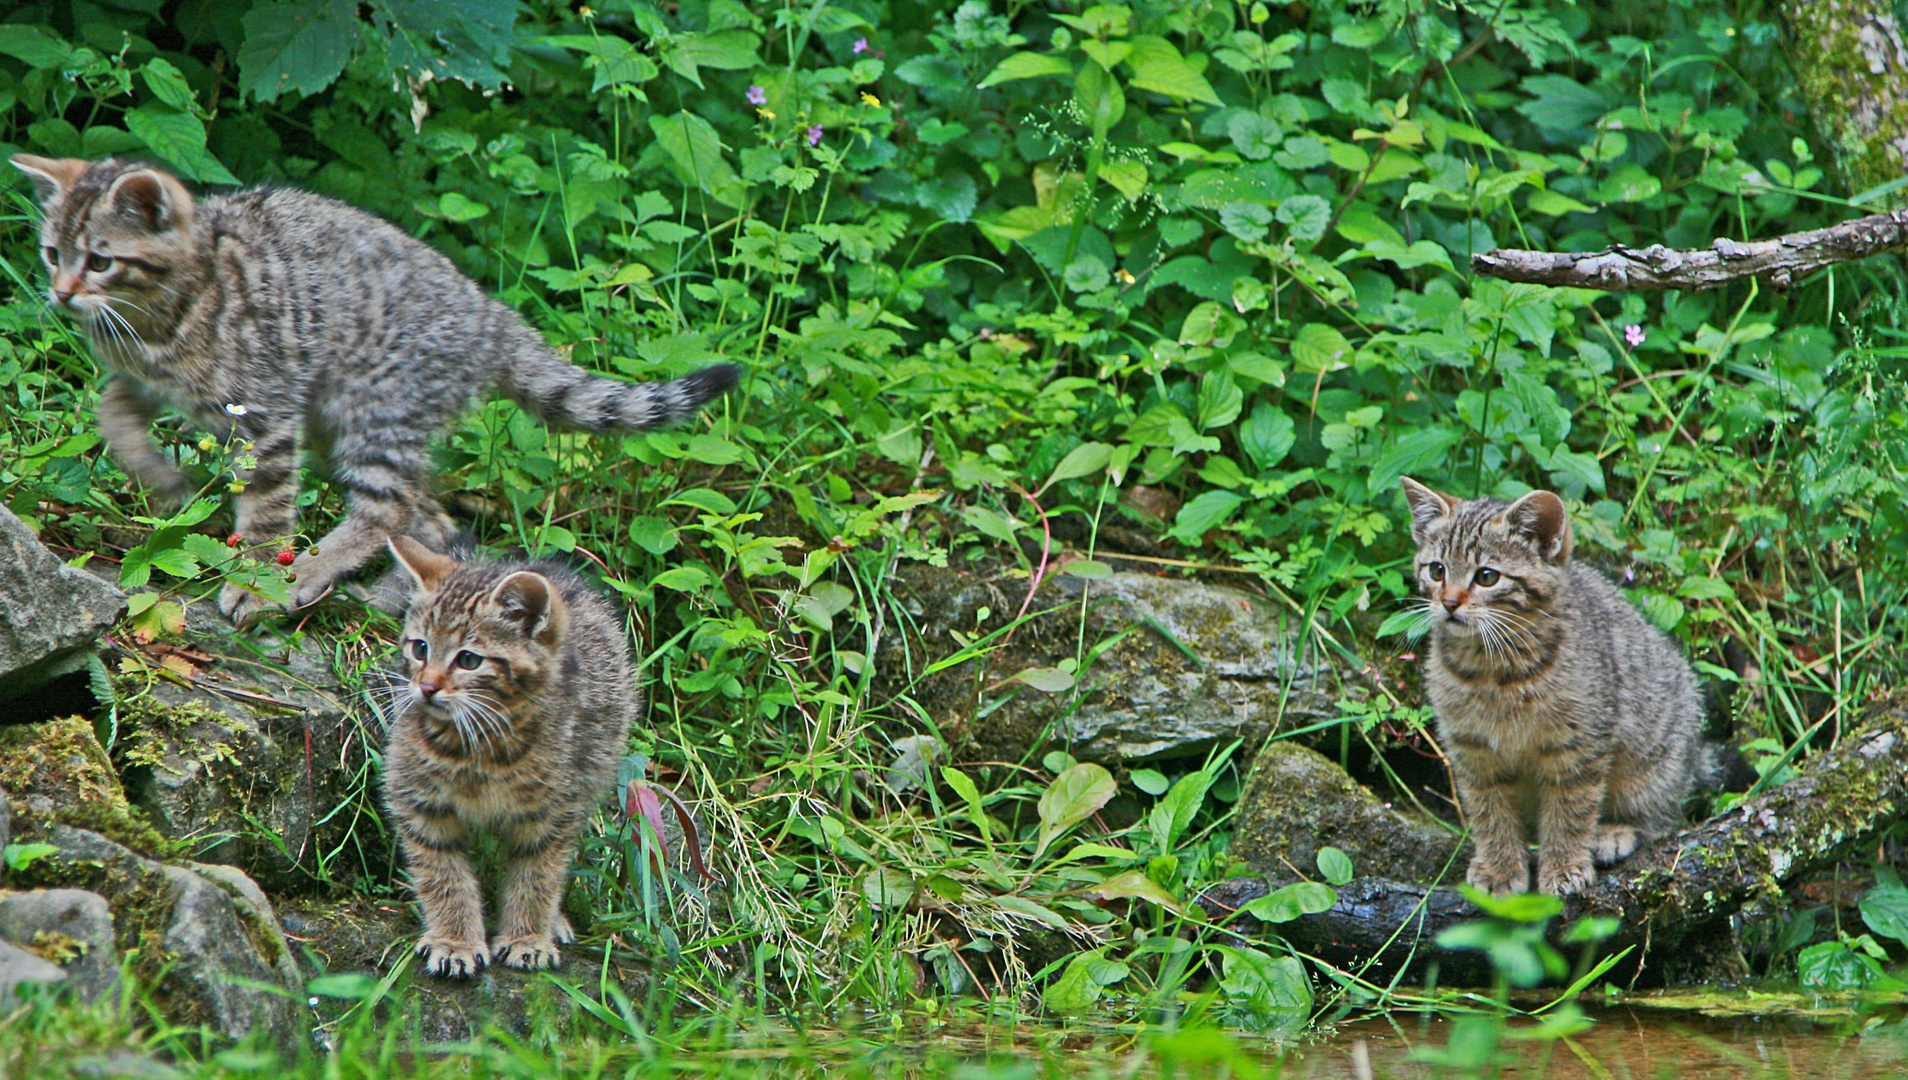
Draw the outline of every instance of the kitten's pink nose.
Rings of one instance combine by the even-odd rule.
[[[1459,599],[1450,597],[1442,597],[1440,601],[1447,611],[1455,612],[1459,607],[1461,602]]]
[[[421,695],[425,700],[429,701],[439,692],[440,688],[439,684],[434,681],[428,680],[419,681],[418,688]]]
[[[63,290],[55,287],[52,291],[53,296],[58,304],[62,306],[66,306],[75,293],[70,290]]]

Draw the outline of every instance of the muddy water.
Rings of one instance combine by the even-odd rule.
[[[1759,1077],[1817,1080],[1861,1080],[1908,1076],[1908,1022],[1873,1017],[1826,1023],[1799,1017],[1709,1017],[1687,1012],[1618,1007],[1593,1011],[1594,1027],[1556,1042],[1503,1041],[1498,1076],[1521,1080],[1599,1080],[1666,1077],[1684,1080]],[[1327,1038],[1291,1050],[1284,1061],[1284,1077],[1416,1080],[1481,1074],[1468,1069],[1455,1070],[1423,1059],[1446,1048],[1454,1028],[1451,1021],[1395,1014],[1391,1017],[1339,1025]]]

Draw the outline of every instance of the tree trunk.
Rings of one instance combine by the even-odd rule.
[[[1871,0],[1788,0],[1778,6],[1787,31],[1785,47],[1802,97],[1811,112],[1814,125],[1831,150],[1847,192],[1855,195],[1908,175],[1908,51],[1890,5]],[[1908,206],[1908,191],[1895,191],[1877,203],[1877,209]]]

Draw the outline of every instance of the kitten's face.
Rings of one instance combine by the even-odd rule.
[[[190,257],[191,196],[177,180],[159,171],[115,160],[88,162],[76,159],[52,160],[17,154],[12,162],[34,180],[42,206],[41,257],[49,272],[49,298],[56,308],[82,318],[97,338],[120,341],[128,330],[136,331],[153,320],[154,302],[182,260]]]
[[[546,683],[567,624],[563,603],[548,579],[532,571],[502,571],[479,564],[460,564],[404,536],[392,539],[392,552],[418,582],[418,592],[407,612],[401,647],[409,683],[398,703],[423,717],[428,738],[471,752],[515,732],[524,707]]]
[[[1413,516],[1413,533],[1419,547],[1414,563],[1419,593],[1426,598],[1425,610],[1436,633],[1459,638],[1480,638],[1493,650],[1531,642],[1551,603],[1566,582],[1571,532],[1560,499],[1548,492],[1534,492],[1511,505],[1492,499],[1461,501],[1408,479],[1404,481]]]

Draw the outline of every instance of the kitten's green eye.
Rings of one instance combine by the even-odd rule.
[[[1476,573],[1474,580],[1477,586],[1488,587],[1496,584],[1500,577],[1500,572],[1491,568],[1481,568]]]
[[[474,670],[482,665],[484,657],[469,650],[464,650],[459,652],[454,661],[457,667],[466,670]]]
[[[97,273],[102,273],[110,269],[113,265],[115,260],[111,257],[100,253],[93,253],[88,255],[86,262],[86,268],[90,271]]]
[[[428,660],[429,650],[427,643],[421,639],[413,639],[410,643],[410,655],[419,662],[424,662]]]
[[[1445,568],[1441,562],[1431,562],[1427,568],[1429,575],[1433,581],[1443,581],[1445,576]]]

